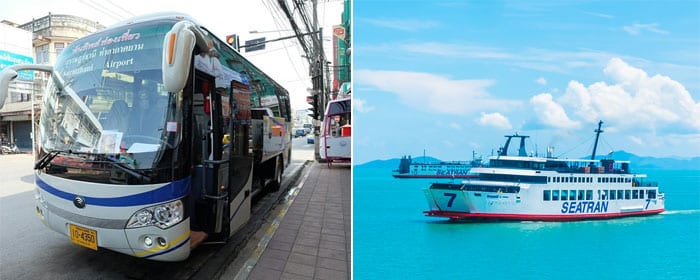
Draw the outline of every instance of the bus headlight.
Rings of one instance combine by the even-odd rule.
[[[178,200],[166,203],[149,207],[139,210],[131,216],[127,224],[126,228],[135,228],[155,225],[162,229],[166,229],[182,221],[184,214],[184,208],[181,200]]]

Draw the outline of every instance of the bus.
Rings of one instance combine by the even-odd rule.
[[[160,261],[179,261],[187,258],[192,248],[204,241],[224,242],[250,220],[252,196],[279,189],[284,169],[291,160],[291,113],[288,91],[187,15],[169,13],[137,17],[77,40],[64,49],[54,65],[17,65],[8,67],[0,73],[0,99],[6,98],[9,82],[22,70],[46,71],[51,74],[41,104],[41,114],[36,132],[35,192],[37,216],[47,227],[64,235],[73,243],[95,250],[106,249],[137,257]]]
[[[323,124],[319,139],[320,155],[321,159],[326,161],[330,167],[333,162],[350,162],[351,158],[351,97],[343,97],[328,102],[324,115]]]

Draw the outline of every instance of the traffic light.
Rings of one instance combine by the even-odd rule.
[[[308,115],[317,120],[319,119],[319,106],[318,97],[320,96],[313,94],[315,95],[307,96],[307,103],[313,106],[309,110],[313,111],[312,112],[312,113]]]
[[[235,34],[231,34],[233,35],[227,35],[226,38],[226,42],[230,45],[237,50],[239,49],[238,36]]]

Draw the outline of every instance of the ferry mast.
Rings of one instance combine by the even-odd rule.
[[[596,151],[600,133],[604,132],[601,129],[601,127],[603,122],[601,119],[598,124],[598,128],[593,132],[596,132],[596,136],[594,145],[592,153],[591,160],[595,160]]]

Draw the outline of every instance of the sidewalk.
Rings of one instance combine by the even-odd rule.
[[[281,221],[270,241],[250,274],[248,279],[350,279],[351,234],[350,229],[350,201],[351,197],[350,180],[350,165],[334,165],[330,169],[326,164],[314,163],[310,168],[308,175],[296,197]]]

